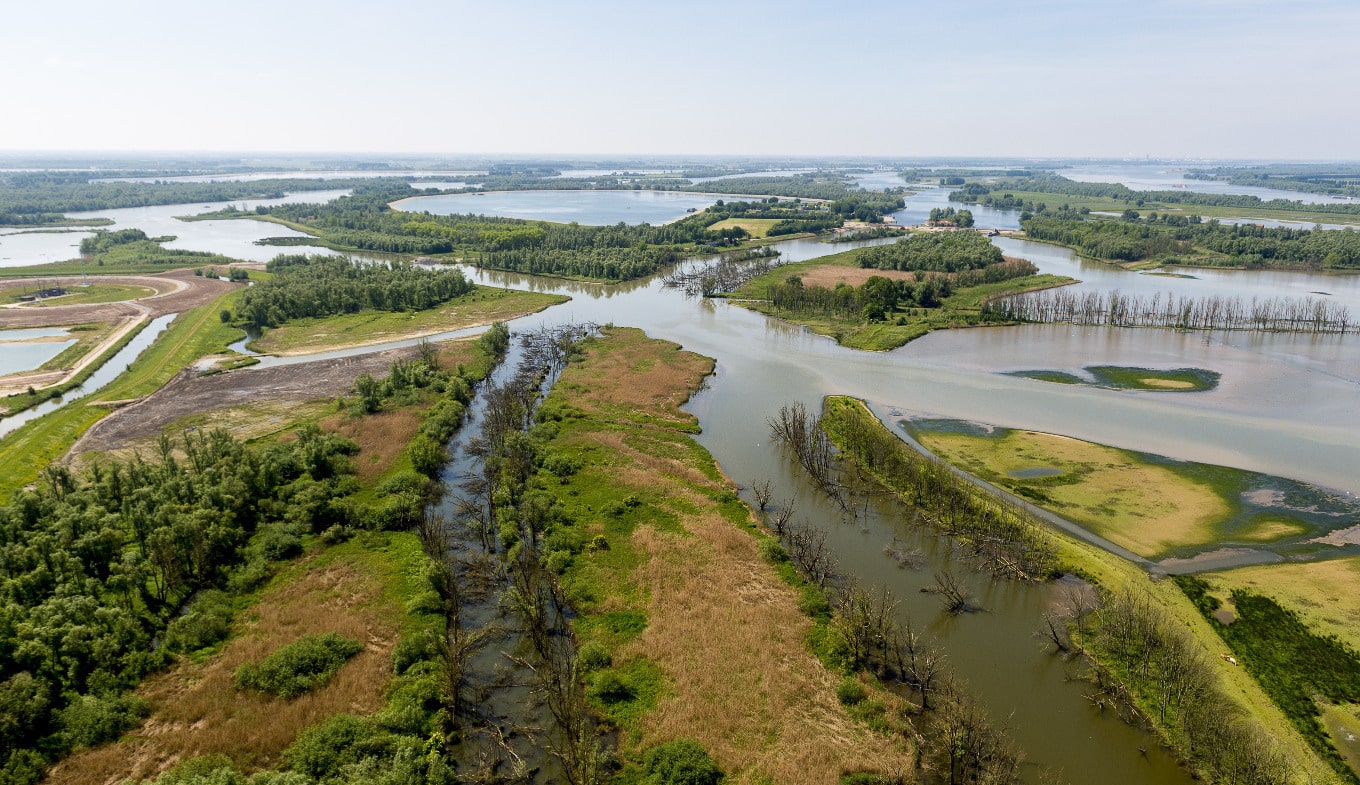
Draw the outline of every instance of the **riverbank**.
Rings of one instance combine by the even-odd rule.
[[[1244,670],[1218,656],[1224,645],[1193,604],[1171,580],[1153,580],[1135,564],[1035,520],[1027,525],[1043,528],[1055,544],[1059,570],[1073,571],[1100,586],[1107,597],[1118,595],[1135,597],[1173,618],[1175,627],[1190,630],[1209,674],[1206,683],[1216,699],[1237,707],[1277,743],[1298,782],[1309,776],[1327,779],[1329,771],[1279,709]],[[833,406],[838,417],[850,417],[867,437],[889,447],[873,451],[878,456],[872,466],[862,463],[864,454],[832,434],[839,447],[908,505],[914,499],[904,494],[900,472],[884,473],[884,468],[897,460],[899,468],[915,465],[921,459],[893,433],[859,401],[832,398],[827,401],[828,412]],[[1167,716],[1156,694],[1131,686],[1122,698],[1135,701],[1141,717],[1157,726],[1163,737],[1185,757],[1204,763],[1203,752],[1188,746],[1179,711]],[[1124,660],[1101,661],[1107,671],[1126,674],[1131,666]],[[1088,647],[1085,635],[1078,638],[1080,648]],[[892,459],[891,451],[898,451],[904,458]]]
[[[813,622],[799,608],[799,596],[760,555],[754,521],[710,455],[689,438],[697,419],[677,409],[713,370],[713,362],[632,329],[615,328],[582,345],[584,358],[569,364],[542,407],[539,419],[555,426],[548,465],[576,466],[544,483],[572,520],[587,522],[582,536],[594,544],[570,559],[561,580],[578,617],[574,625],[583,652],[604,650],[606,666],[589,676],[596,708],[621,731],[621,750],[630,759],[658,743],[683,738],[697,739],[733,781],[837,784],[848,772],[872,772],[890,778],[911,772],[910,748],[855,721],[835,693],[838,680],[806,647]]]

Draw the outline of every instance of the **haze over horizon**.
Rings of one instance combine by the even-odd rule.
[[[1161,0],[1117,6],[1058,0],[1019,5],[988,0],[953,9],[936,4],[871,2],[847,12],[814,3],[567,4],[410,2],[397,8],[351,2],[272,5],[254,0],[211,9],[155,0],[132,8],[81,0],[54,7],[29,4],[8,8],[0,37],[0,65],[17,76],[0,102],[9,121],[0,126],[0,151],[101,151],[368,152],[586,156],[1124,157],[1311,160],[1360,158],[1348,129],[1360,122],[1360,107],[1342,91],[1360,77],[1354,42],[1360,39],[1360,5],[1334,0]]]

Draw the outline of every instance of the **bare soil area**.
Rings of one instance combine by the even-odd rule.
[[[154,289],[156,293],[138,300],[108,303],[61,305],[59,299],[54,303],[22,304],[0,308],[0,328],[54,326],[116,320],[124,318],[157,317],[165,314],[182,312],[207,303],[224,293],[240,288],[242,284],[194,275],[189,268],[149,275],[122,275],[98,276],[97,280],[102,283],[142,286]],[[56,285],[74,286],[81,282],[80,276],[59,276],[44,280]],[[0,290],[33,285],[31,281],[0,281]]]
[[[117,410],[91,427],[71,450],[72,454],[115,451],[139,440],[158,437],[164,427],[184,417],[226,407],[277,401],[305,401],[335,397],[350,391],[357,376],[365,372],[384,377],[392,361],[417,356],[418,347],[407,347],[349,357],[265,368],[244,368],[228,372],[206,375],[193,368],[182,371],[173,380],[156,392]]]

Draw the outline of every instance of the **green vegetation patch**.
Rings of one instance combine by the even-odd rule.
[[[1036,274],[1037,268],[1027,261],[1001,258],[999,249],[973,231],[910,236],[891,245],[862,248],[781,267],[748,282],[728,296],[739,305],[803,326],[853,349],[880,351],[896,348],[935,329],[1011,323],[983,306],[1001,296],[1061,286],[1073,280],[1063,276]],[[842,282],[832,285],[825,270],[840,267],[855,269],[863,283],[857,286]],[[917,246],[916,237],[954,239],[928,239]],[[862,272],[866,267],[883,273]]]
[[[1157,369],[1139,367],[1094,365],[1084,367],[1085,377],[1066,371],[1042,369],[1005,372],[1008,375],[1061,384],[1089,386],[1121,390],[1135,390],[1169,392],[1203,392],[1216,389],[1221,379],[1221,373],[1215,371],[1197,368]]]
[[[1319,701],[1335,704],[1360,702],[1360,655],[1334,636],[1319,636],[1307,627],[1296,613],[1282,607],[1272,599],[1249,591],[1237,590],[1230,593],[1237,620],[1225,626],[1212,615],[1222,603],[1210,593],[1212,586],[1203,580],[1189,575],[1176,578],[1178,585],[1197,606],[1241,662],[1319,754],[1350,782],[1360,782],[1360,775],[1350,768],[1334,746],[1327,730],[1321,722],[1322,708]]]
[[[277,650],[258,663],[245,663],[234,673],[234,683],[237,689],[251,689],[272,694],[285,699],[293,698],[325,685],[347,660],[363,650],[362,644],[334,633],[328,633],[318,636],[305,636],[294,643]]]

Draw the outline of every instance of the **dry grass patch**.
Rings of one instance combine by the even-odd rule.
[[[1054,468],[1062,472],[1029,483],[1049,498],[1040,504],[1143,556],[1156,556],[1171,548],[1210,544],[1218,537],[1215,525],[1231,512],[1228,504],[1209,486],[1181,476],[1168,468],[1142,462],[1129,452],[1067,437],[1014,429],[998,437],[924,431],[916,435],[923,444],[946,460],[988,480],[1010,486],[1030,468]]]
[[[862,285],[871,277],[882,277],[894,280],[914,280],[914,274],[908,271],[884,270],[836,265],[822,265],[810,269],[799,274],[805,286],[818,286],[832,289],[839,283],[857,287]]]
[[[589,362],[572,366],[563,378],[564,390],[570,392],[569,402],[574,408],[591,415],[615,415],[624,420],[640,419],[680,424],[694,424],[696,417],[679,409],[699,388],[704,378],[713,371],[714,360],[681,349],[678,344],[649,339],[640,329],[614,328],[605,331],[609,351],[593,353]],[[593,340],[586,347],[597,345]]]
[[[767,236],[770,228],[774,226],[781,219],[735,218],[729,218],[708,226],[710,230],[719,231],[730,228],[741,228],[747,231],[752,238],[763,238]]]
[[[649,626],[637,640],[625,646],[622,654],[644,656],[660,666],[670,687],[655,711],[641,721],[638,743],[645,746],[680,737],[696,738],[737,781],[755,782],[764,776],[776,782],[834,785],[845,771],[866,770],[907,775],[910,759],[901,745],[854,722],[834,695],[837,678],[810,654],[805,643],[812,622],[798,610],[795,593],[757,555],[755,538],[714,513],[684,517],[682,526],[697,539],[640,527],[632,540],[645,559],[637,577],[648,597]]]
[[[360,447],[358,454],[354,457],[357,479],[367,487],[390,470],[402,456],[404,449],[420,427],[426,406],[413,406],[390,411],[383,411],[357,418],[341,413],[321,421],[321,429],[353,439]]]
[[[392,676],[390,660],[401,610],[384,601],[381,581],[352,564],[313,559],[295,568],[297,575],[263,592],[258,605],[237,620],[235,634],[223,651],[200,663],[185,662],[166,673],[149,678],[137,692],[150,702],[154,712],[143,726],[116,743],[81,752],[53,767],[45,782],[114,785],[124,780],[153,777],[181,760],[204,755],[226,755],[243,771],[278,767],[281,753],[303,729],[338,713],[370,714],[383,707],[385,686]],[[346,663],[325,687],[288,701],[234,688],[232,680],[236,668],[247,661],[259,661],[272,652],[305,636],[333,631],[363,643],[366,648]]]
[[[1243,589],[1274,598],[1281,606],[1299,613],[1306,625],[1321,635],[1334,634],[1352,648],[1360,652],[1360,564],[1360,556],[1340,559],[1243,567],[1202,576],[1221,591],[1215,593],[1225,597],[1233,590]]]

